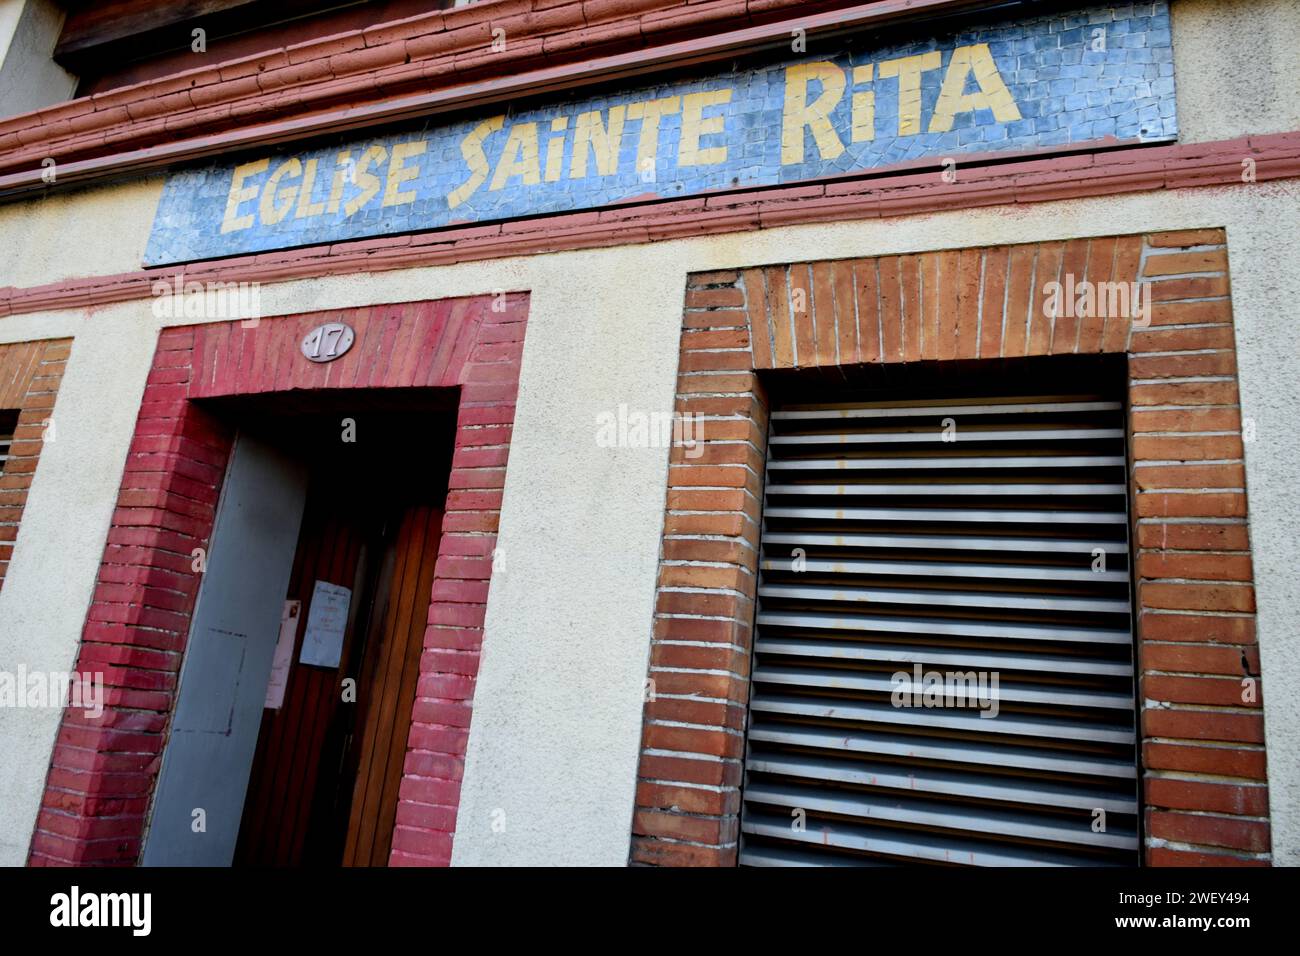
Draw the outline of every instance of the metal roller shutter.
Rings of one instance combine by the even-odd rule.
[[[0,410],[0,475],[4,472],[9,457],[16,425],[17,413],[4,410]]]
[[[903,861],[985,865],[1137,864],[1138,858],[1136,748],[1123,403],[1105,396],[1070,395],[890,403],[785,406],[774,409],[769,442],[740,857],[742,865],[868,865]],[[926,704],[922,691],[937,676],[956,694],[963,678],[997,680],[996,717],[989,698],[930,700],[941,706],[895,706],[897,702]]]

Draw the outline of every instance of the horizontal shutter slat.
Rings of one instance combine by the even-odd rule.
[[[829,574],[918,575],[938,577],[1006,578],[1021,581],[1047,580],[1054,581],[1093,581],[1100,580],[1120,582],[1127,580],[1127,574],[1115,571],[1096,572],[1086,567],[1070,568],[1012,565],[893,561],[875,562],[850,560],[836,561],[804,560],[804,571]],[[790,565],[788,558],[779,562],[768,559],[760,563],[761,570],[781,570]]]
[[[869,732],[849,732],[833,733],[795,724],[768,723],[758,714],[750,732],[750,739],[797,748],[814,748],[826,751],[914,758],[951,764],[967,764],[1126,780],[1136,780],[1136,767],[1128,760],[1064,749],[1052,750],[1046,747],[1029,748],[985,739],[977,741],[960,738],[936,739],[892,733],[876,728]]]
[[[1131,672],[1131,667],[1124,663],[1093,658],[1052,654],[941,648],[923,645],[884,645],[842,641],[788,640],[760,638],[754,647],[758,653],[791,656],[801,656],[910,664],[923,661],[938,664],[1014,671],[1021,670],[1104,675],[1126,678]]]
[[[910,790],[904,799],[889,799],[879,794],[855,793],[798,785],[774,786],[770,784],[754,784],[749,787],[746,796],[747,802],[782,808],[801,808],[877,822],[887,821],[932,827],[940,830],[1003,835],[1063,843],[1136,849],[1136,833],[1132,828],[1111,826],[1104,833],[1073,825],[1071,821],[1053,821],[1050,816],[1003,809],[991,803],[971,804],[953,804],[927,799]]]
[[[1044,455],[1034,456],[978,457],[971,455],[942,459],[911,457],[843,458],[833,461],[809,460],[771,461],[768,465],[769,470],[777,473],[794,470],[841,471],[892,471],[908,469],[932,472],[941,471],[979,469],[1022,469],[1096,468],[1100,467],[1121,466],[1125,463],[1122,456],[1100,455],[1086,456]]]
[[[832,534],[811,532],[789,533],[770,531],[764,534],[764,542],[769,545],[784,544],[795,546],[822,545],[838,548],[857,548],[927,550],[988,550],[1003,554],[1021,551],[1062,553],[1074,556],[1079,561],[1099,550],[1111,555],[1126,555],[1127,542],[1096,539],[990,537],[967,535],[943,536],[897,532],[878,532],[870,534]],[[789,556],[783,559],[788,564]]]
[[[818,508],[774,507],[768,512],[768,517],[822,519],[831,521],[876,520],[896,522],[941,522],[964,523],[968,522],[1022,524],[1062,523],[1079,524],[1108,524],[1123,525],[1127,519],[1123,512],[1102,513],[1091,511],[1080,511],[1009,509],[926,509],[901,507],[879,508]]]
[[[1069,627],[1051,624],[989,624],[971,620],[931,618],[850,616],[776,612],[760,610],[757,616],[759,625],[817,628],[835,630],[853,630],[998,638],[1005,640],[1039,640],[1070,641],[1131,645],[1131,633],[1124,630],[1110,630],[1098,628]]]
[[[946,444],[941,426],[923,431],[877,432],[821,432],[799,435],[773,436],[769,441],[776,446],[793,445]],[[966,444],[996,442],[1022,442],[1087,441],[1106,438],[1123,438],[1123,428],[1103,429],[1038,429],[1030,428],[1015,430],[974,428],[966,430],[958,441]]]
[[[782,409],[772,412],[772,418],[779,421],[868,418],[873,419],[920,416],[939,417],[958,415],[969,417],[985,415],[1040,414],[1115,411],[1122,409],[1122,403],[1115,401],[1054,401],[1044,398],[1029,399],[1008,399],[998,402],[943,403],[908,405],[900,405],[884,402],[863,406],[839,405],[801,406]]]
[[[1103,807],[1116,812],[1135,813],[1135,799],[1084,785],[1071,786],[1019,778],[1011,779],[969,771],[956,772],[927,768],[901,768],[894,764],[851,762],[820,757],[816,759],[789,755],[752,758],[750,769],[810,780],[834,780],[867,784],[925,793],[983,797],[1009,803],[1037,803],[1053,806],[1087,809]]]

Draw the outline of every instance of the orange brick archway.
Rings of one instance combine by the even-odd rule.
[[[246,327],[237,322],[165,329],[159,336],[78,657],[77,671],[104,674],[105,707],[96,720],[72,708],[65,709],[30,850],[31,865],[131,865],[139,859],[200,576],[192,570],[191,550],[208,545],[233,433],[193,399],[317,389],[441,387],[460,389],[455,449],[390,860],[393,865],[449,865],[493,552],[513,422],[528,296],[514,295],[389,305],[267,319]],[[345,356],[328,364],[311,364],[297,354],[299,342],[314,325],[344,321],[355,328],[356,342]]]
[[[736,861],[767,418],[762,370],[1068,354],[1127,353],[1134,555],[1145,861],[1154,865],[1266,865],[1270,843],[1261,702],[1243,703],[1243,679],[1259,677],[1241,429],[1225,237],[1218,229],[807,263],[693,275],[685,295],[676,412],[705,416],[702,447],[672,449],[649,674],[658,692],[646,705],[631,849],[631,862],[664,865],[731,865]],[[1150,325],[1135,328],[1128,318],[1052,317],[1045,309],[1044,285],[1072,276],[1075,282],[1151,282]],[[682,577],[709,565],[709,576]]]
[[[70,340],[60,339],[13,344],[0,346],[0,411],[18,411],[10,448],[0,476],[0,587],[4,582],[12,555],[28,493],[51,418],[56,397],[71,346]]]

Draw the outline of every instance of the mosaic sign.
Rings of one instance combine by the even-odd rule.
[[[962,154],[1025,151],[1102,141],[1171,140],[1177,132],[1168,4],[1158,2],[1105,6],[956,29],[945,34],[885,46],[867,35],[835,41],[812,38],[797,54],[725,72],[512,110],[507,106],[451,123],[436,119],[422,129],[366,137],[306,151],[282,151],[175,172],[165,186],[145,255],[147,266],[597,207],[632,199],[685,197],[713,191],[788,183],[862,172],[924,159],[960,161]]]

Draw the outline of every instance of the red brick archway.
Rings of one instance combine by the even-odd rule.
[[[191,571],[191,551],[208,543],[233,433],[193,399],[310,389],[459,387],[456,444],[391,856],[393,865],[445,865],[449,863],[501,497],[510,442],[528,303],[524,294],[377,306],[266,319],[247,327],[236,321],[163,330],[146,387],[77,661],[77,670],[104,673],[105,707],[99,719],[65,709],[31,846],[31,865],[131,865],[139,859],[200,575]],[[309,329],[328,321],[347,321],[356,331],[355,345],[344,357],[327,364],[312,364],[298,355],[298,344]]]
[[[1267,865],[1270,842],[1261,691],[1244,700],[1242,686],[1260,678],[1240,413],[1224,231],[1200,230],[785,265],[690,276],[682,327],[676,411],[705,417],[702,447],[672,449],[650,664],[658,694],[646,704],[630,860],[656,865],[730,865],[736,862],[768,408],[762,370],[1087,353],[1127,354],[1133,547],[1145,863],[1156,865]],[[1071,275],[1079,282],[1152,282],[1151,324],[1136,328],[1127,319],[1047,315],[1043,285]]]

